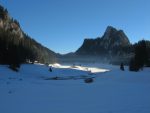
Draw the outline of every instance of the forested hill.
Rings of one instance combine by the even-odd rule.
[[[48,63],[55,62],[56,58],[55,57],[55,52],[52,51],[42,45],[33,39],[24,32],[21,28],[19,22],[11,17],[8,12],[4,7],[0,5],[0,64],[18,64],[30,61],[32,62],[37,61],[43,63]]]

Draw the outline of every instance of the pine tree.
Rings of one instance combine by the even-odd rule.
[[[147,63],[148,59],[148,55],[147,48],[145,40],[141,40],[143,41],[140,41],[136,44],[134,46],[135,51],[134,49],[135,56],[134,57],[130,62],[129,70],[132,71],[140,71],[138,70],[143,69],[144,65]]]

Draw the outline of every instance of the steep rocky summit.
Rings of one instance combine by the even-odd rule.
[[[129,51],[126,50],[129,48],[130,44],[130,42],[128,38],[124,32],[122,31],[124,30],[118,30],[115,28],[111,26],[108,26],[105,31],[103,36],[101,37],[99,37],[95,39],[85,39],[82,45],[76,52],[77,55],[91,55],[96,56],[94,55],[103,56],[117,56],[125,54]]]
[[[118,30],[110,26],[108,26],[103,36],[102,35],[103,45],[105,45],[105,48],[110,49],[116,46],[126,46],[130,45],[129,39],[128,38],[124,32],[122,31],[124,30]]]

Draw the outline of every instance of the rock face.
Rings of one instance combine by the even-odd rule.
[[[122,30],[118,30],[110,26],[109,25],[106,29],[106,30],[103,36],[100,39],[99,37],[95,39],[85,39],[82,46],[76,51],[76,54],[81,55],[99,55],[103,56],[114,55],[122,54],[120,53],[124,52],[123,49],[128,48],[130,46],[130,42],[129,42],[128,38]]]
[[[126,57],[129,53],[130,55],[130,51],[131,45],[129,40],[125,33],[124,34],[123,30],[118,30],[115,28],[111,26],[108,26],[105,31],[103,36],[101,37],[99,37],[95,39],[85,39],[82,45],[75,53],[76,55],[81,56],[101,56],[99,57],[104,58],[110,60],[121,57]]]
[[[102,35],[103,45],[104,45],[106,49],[110,49],[116,46],[126,46],[130,45],[130,43],[128,39],[128,38],[123,31],[124,30],[118,30],[110,26],[108,26],[103,36]]]
[[[19,22],[18,22],[15,20],[14,20],[9,16],[8,11],[1,6],[0,7],[0,28],[2,29],[9,30],[13,33],[19,35],[17,36],[21,38],[25,37],[23,36],[23,32],[20,27]]]

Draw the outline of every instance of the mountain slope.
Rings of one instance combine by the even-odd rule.
[[[55,53],[42,45],[33,39],[29,36],[25,34],[23,30],[22,30],[18,21],[10,17],[8,11],[0,5],[0,53],[0,63],[3,64],[21,63],[28,61],[37,61],[42,63],[46,63],[55,62],[56,58],[55,57]]]
[[[118,30],[110,26],[108,26],[103,36],[100,39],[99,37],[95,39],[85,39],[82,45],[76,52],[77,55],[95,55],[106,56],[110,55],[113,56],[126,54],[127,50],[130,46],[130,42],[128,38],[122,30]]]

